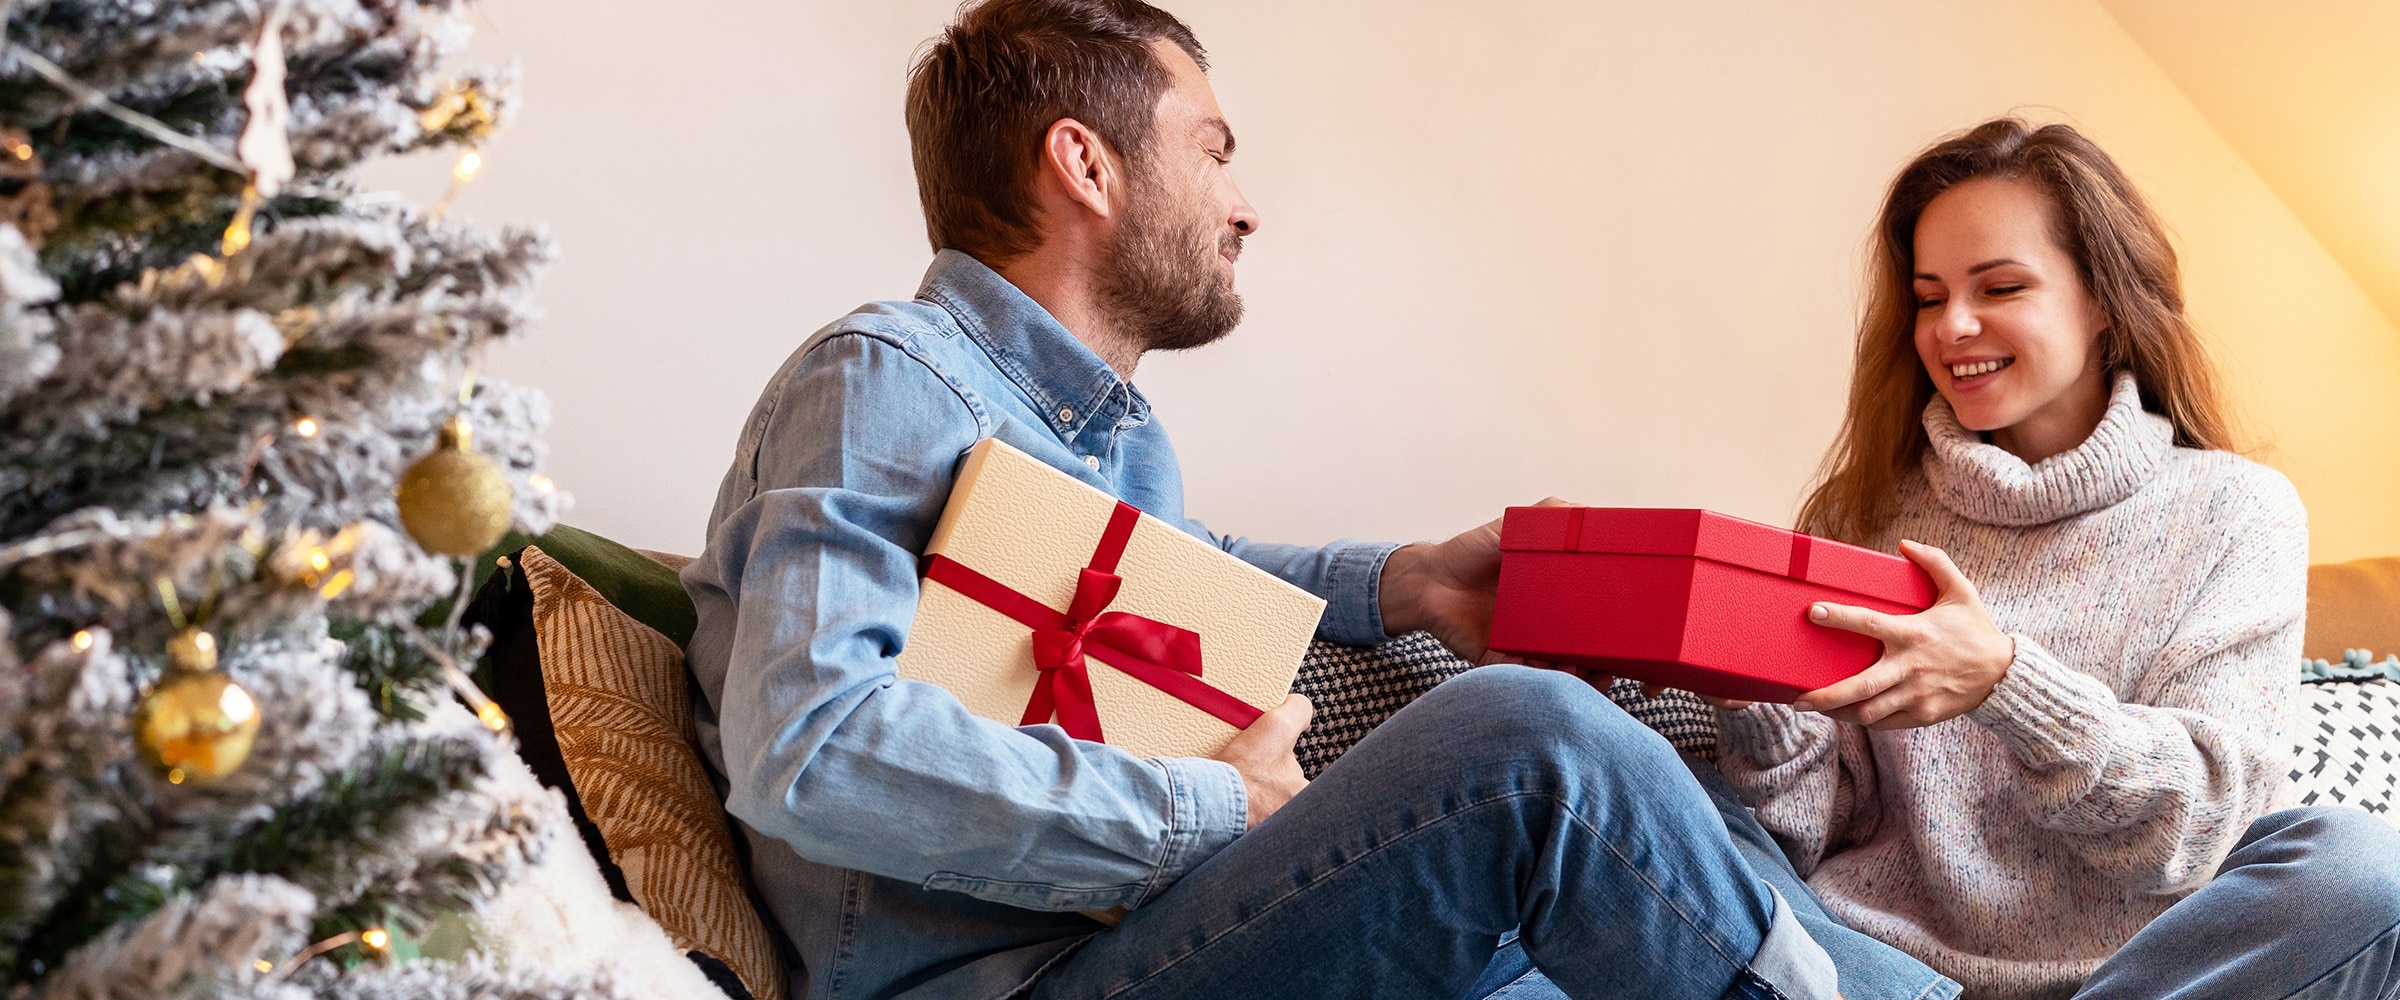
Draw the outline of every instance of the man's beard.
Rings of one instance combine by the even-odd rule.
[[[1179,220],[1179,208],[1155,177],[1138,178],[1098,283],[1099,305],[1122,334],[1136,340],[1146,350],[1171,351],[1196,348],[1223,338],[1237,326],[1244,310],[1241,298],[1222,277],[1217,263],[1220,252],[1238,257],[1242,238],[1197,213],[1188,213],[1189,221]]]

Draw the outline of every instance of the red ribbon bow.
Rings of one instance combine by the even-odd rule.
[[[1035,664],[1041,674],[1019,725],[1045,724],[1055,716],[1063,729],[1077,740],[1104,741],[1085,658],[1097,659],[1238,728],[1248,728],[1263,712],[1199,680],[1202,664],[1199,635],[1195,632],[1130,613],[1106,611],[1121,589],[1122,578],[1114,572],[1141,514],[1135,507],[1119,502],[1089,564],[1081,571],[1068,611],[1060,612],[943,555],[928,557],[925,576],[1032,629]]]

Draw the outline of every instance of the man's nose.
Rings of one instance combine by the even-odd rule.
[[[1246,237],[1255,234],[1262,224],[1259,214],[1251,204],[1237,193],[1228,222],[1238,236]]]

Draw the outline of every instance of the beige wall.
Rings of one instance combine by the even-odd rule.
[[[1785,524],[1840,414],[1860,243],[1888,174],[1936,135],[2010,109],[2078,123],[2119,156],[2180,234],[2197,318],[2220,343],[2252,424],[2311,505],[2319,558],[2400,552],[2400,334],[2106,11],[2093,2],[1510,2],[1181,0],[1176,6],[1213,50],[1216,86],[1242,140],[1238,168],[1266,223],[1242,265],[1251,320],[1225,345],[1147,362],[1137,379],[1177,434],[1194,512],[1218,528],[1279,540],[1436,536],[1550,493],[1603,504],[1700,505]],[[459,207],[469,215],[549,221],[568,250],[543,292],[552,322],[495,367],[554,396],[554,474],[580,501],[571,520],[638,545],[693,551],[738,424],[769,372],[812,331],[859,301],[907,295],[927,259],[898,112],[906,62],[952,9],[949,0],[686,5],[519,0],[491,6],[479,51],[523,57],[531,100]],[[389,168],[390,181],[430,193],[439,165]]]

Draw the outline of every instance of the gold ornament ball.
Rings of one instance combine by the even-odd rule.
[[[429,553],[469,558],[487,550],[505,534],[512,522],[513,492],[497,464],[472,450],[470,432],[462,417],[454,417],[442,427],[436,449],[408,467],[395,490],[402,527]]]
[[[260,723],[259,707],[248,692],[222,672],[176,669],[163,678],[139,703],[133,723],[138,748],[146,761],[163,772],[171,783],[205,785],[221,780],[238,770],[249,754]]]

